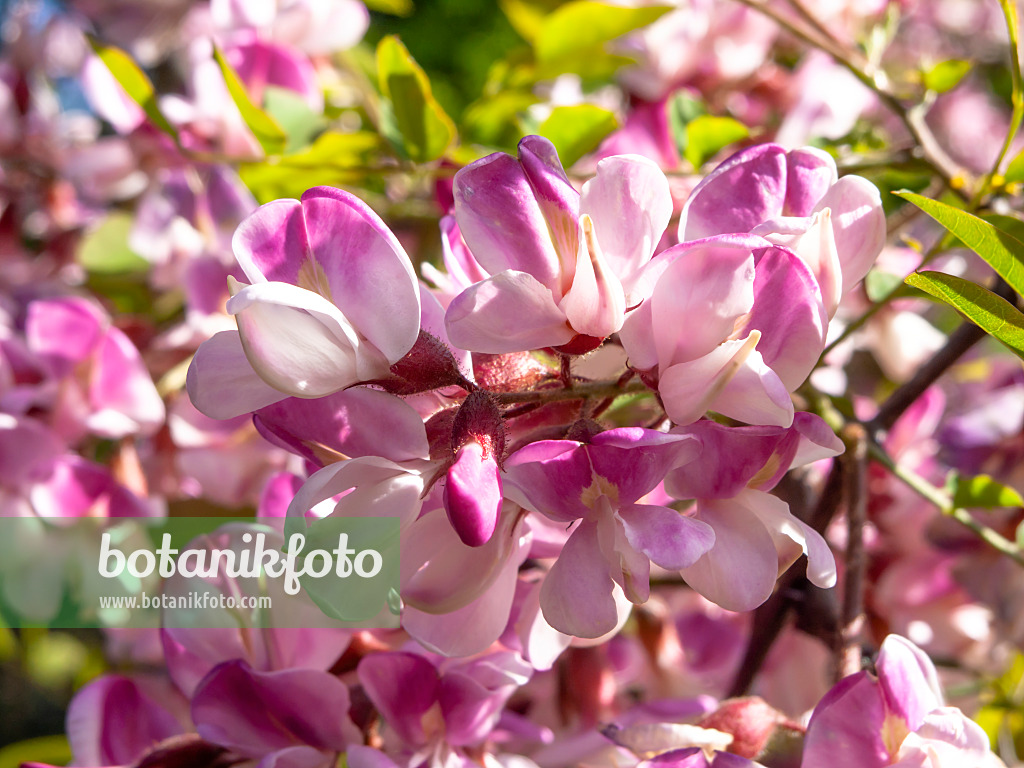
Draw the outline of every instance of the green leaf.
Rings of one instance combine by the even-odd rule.
[[[749,136],[749,130],[744,124],[730,117],[706,115],[701,115],[686,123],[686,143],[684,155],[694,169],[699,169],[706,161],[728,145]]]
[[[1024,360],[1024,315],[1008,302],[981,286],[964,279],[938,272],[929,271],[914,273],[908,276],[905,282],[954,307],[969,319],[1009,348]]]
[[[1004,177],[1005,183],[1019,183],[1024,181],[1024,151],[1020,151],[1013,159],[1008,166]]]
[[[129,245],[129,237],[134,221],[130,213],[113,211],[96,226],[88,231],[82,239],[76,257],[79,264],[90,273],[133,273],[147,271],[150,263],[134,252]]]
[[[894,290],[903,284],[903,278],[899,275],[882,271],[878,269],[872,269],[866,276],[864,282],[865,290],[870,301],[877,302],[885,298]]]
[[[353,133],[327,132],[318,137],[312,145],[303,151],[268,161],[244,164],[238,169],[242,180],[260,203],[282,198],[298,198],[306,189],[316,186],[343,186],[360,181],[368,172],[368,167],[376,163],[384,147],[382,140],[377,134],[366,131]]]
[[[953,497],[953,504],[960,508],[983,508],[988,509],[1024,506],[1024,498],[1013,488],[1002,484],[985,475],[964,477],[953,471],[951,481]]]
[[[552,13],[545,17],[538,30],[534,42],[535,55],[540,62],[549,62],[578,55],[655,21],[671,9],[670,5],[639,7],[616,6],[590,0],[575,0],[561,6]]]
[[[90,35],[89,41],[93,50],[132,100],[138,104],[152,123],[173,138],[175,142],[179,142],[179,136],[176,130],[159,109],[154,88],[148,77],[126,52],[114,46],[104,44]]]
[[[17,768],[27,762],[40,762],[53,765],[64,765],[72,759],[72,752],[66,737],[62,735],[52,735],[33,738],[7,745],[0,750],[0,768]]]
[[[938,93],[945,93],[956,87],[962,79],[971,69],[973,65],[970,61],[953,59],[941,62],[937,64],[923,74],[923,83],[928,90]]]
[[[415,61],[401,42],[395,36],[386,36],[377,46],[377,64],[380,87],[384,96],[382,133],[407,157],[416,162],[428,162],[440,158],[456,138],[456,130],[453,122],[433,96],[427,75]]]
[[[381,12],[397,16],[404,17],[411,16],[414,10],[414,6],[412,0],[364,0],[365,4],[369,10]]]
[[[287,141],[286,134],[274,119],[253,103],[238,75],[224,57],[219,49],[214,47],[214,56],[224,78],[228,90],[243,119],[267,155],[277,155],[284,151]]]
[[[967,212],[917,194],[902,191],[893,193],[912,203],[941,224],[984,260],[1019,294],[1024,293],[1024,243],[1001,229]]]
[[[555,146],[564,167],[569,168],[582,156],[594,150],[607,135],[617,128],[617,121],[613,113],[603,108],[587,104],[555,107],[547,119],[539,126],[538,133],[551,141]]]
[[[267,86],[264,91],[265,112],[277,122],[287,136],[287,145],[285,151],[292,152],[298,151],[308,146],[314,137],[326,124],[322,115],[310,108],[305,99],[294,91],[274,86]]]

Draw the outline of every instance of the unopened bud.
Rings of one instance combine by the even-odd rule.
[[[416,342],[410,351],[389,369],[393,377],[373,382],[392,394],[408,395],[435,390],[450,386],[461,386],[468,389],[472,387],[463,374],[450,348],[435,336],[421,329]]]

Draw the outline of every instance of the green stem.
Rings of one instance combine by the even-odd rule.
[[[1024,553],[1012,542],[993,529],[976,520],[967,510],[956,506],[948,494],[911,470],[896,463],[881,446],[872,441],[869,445],[869,452],[872,458],[880,463],[918,495],[938,508],[941,513],[952,518],[971,531],[995,550],[1009,557],[1024,568]]]
[[[492,393],[492,398],[500,404],[533,403],[543,403],[570,400],[581,400],[591,398],[605,398],[651,391],[641,381],[630,382],[624,386],[620,385],[618,380],[576,383],[571,386],[547,389],[538,389],[520,392]]]

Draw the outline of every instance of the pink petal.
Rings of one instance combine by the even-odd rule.
[[[754,285],[754,301],[746,328],[761,330],[761,336],[757,349],[764,361],[778,376],[788,391],[793,391],[802,384],[816,364],[824,348],[828,320],[816,280],[807,267],[796,255],[778,248],[771,248],[760,254],[756,267]]]
[[[287,394],[300,397],[321,397],[362,381],[380,378],[387,374],[390,366],[377,350],[359,342],[352,327],[335,306],[318,294],[286,283],[271,282],[246,286],[228,301],[228,311],[235,315],[246,356],[254,369],[269,385]]]
[[[598,163],[596,176],[584,184],[580,201],[580,212],[591,216],[598,241],[613,272],[620,279],[628,297],[635,279],[635,274],[652,256],[668,224],[672,211],[672,200],[667,179],[655,163],[636,155],[607,157]],[[627,300],[627,305],[635,304],[636,300]]]
[[[780,499],[767,493],[751,490],[741,495],[742,502],[761,522],[777,542],[776,548],[780,555],[782,570],[786,569],[792,561],[787,562],[777,539],[784,537],[797,546],[801,552],[807,556],[807,577],[815,585],[822,588],[830,588],[835,585],[837,576],[835,561],[830,548],[820,534],[790,513],[788,504]],[[795,552],[793,559],[800,553]]]
[[[308,669],[290,669],[271,672],[257,672],[242,660],[232,660],[217,666],[200,684],[193,695],[191,713],[199,734],[206,740],[227,747],[238,754],[258,759],[271,752],[295,746],[304,746],[331,752],[343,750],[348,740],[345,725],[350,702],[347,687],[336,677],[326,672]],[[319,715],[325,712],[334,713],[330,718]]]
[[[746,358],[736,375],[729,379],[721,393],[710,403],[710,410],[747,423],[790,427],[794,417],[794,407],[788,391],[775,372],[765,364],[756,348]]]
[[[695,458],[700,451],[699,442],[686,436],[661,433],[656,431],[636,427],[608,430],[597,435],[583,448],[589,456],[594,473],[610,482],[617,490],[617,500],[620,505],[630,504],[655,489],[672,468]]]
[[[329,296],[358,331],[392,363],[404,356],[415,343],[420,327],[419,287],[411,262],[398,240],[373,210],[353,195],[330,187],[318,187],[303,193],[302,201],[311,252],[315,260],[311,267],[322,270],[329,286]]]
[[[504,463],[506,485],[514,486],[525,497],[524,501],[549,518],[561,522],[568,522],[589,515],[590,509],[581,502],[581,494],[593,481],[593,470],[587,453],[578,442],[563,440],[536,441],[512,454]]]
[[[444,491],[444,505],[450,522],[462,541],[469,546],[481,546],[489,540],[494,531],[502,503],[502,490],[500,474],[494,456],[485,456],[479,443],[471,442],[459,448],[454,463],[448,471]]]
[[[470,287],[453,300],[446,315],[446,326],[450,340],[457,347],[477,352],[496,354],[528,350],[567,343],[575,334],[567,324],[565,315],[554,302],[551,292],[531,275],[524,272],[508,270]]]
[[[234,331],[223,331],[201,344],[189,366],[186,382],[187,391],[194,406],[204,415],[217,419],[228,419],[254,411],[283,399],[286,395],[266,383],[254,370],[246,357],[239,334]]]
[[[891,764],[891,758],[882,737],[886,714],[879,688],[866,672],[861,672],[841,680],[818,704],[812,715],[805,738],[801,768],[819,768],[826,765],[832,768],[883,768]]]
[[[563,633],[585,638],[597,638],[614,629],[618,619],[613,593],[614,583],[608,574],[608,567],[602,555],[598,541],[596,523],[584,521],[571,536],[543,582],[540,599],[544,617],[551,626]]]
[[[545,218],[545,211],[538,200],[530,179],[523,167],[517,160],[504,153],[494,153],[459,170],[454,179],[455,215],[462,235],[470,250],[483,269],[493,275],[509,270],[527,273],[550,291],[561,295],[561,259]],[[575,246],[570,255],[575,256]]]
[[[685,242],[724,233],[748,232],[763,221],[777,217],[783,212],[786,200],[787,160],[785,150],[779,145],[761,144],[739,152],[722,163],[695,187],[682,211],[679,228],[679,240]]]
[[[880,686],[888,708],[902,718],[911,730],[918,730],[928,713],[944,704],[941,688],[935,668],[928,656],[910,641],[898,635],[888,635],[881,646],[876,665]]]
[[[732,334],[740,317],[750,310],[754,299],[754,258],[749,248],[731,242],[710,240],[697,245],[679,246],[660,255],[658,259],[673,259],[658,281],[650,300],[658,358],[662,373],[673,364],[694,360],[709,353]]]
[[[427,737],[423,729],[423,718],[438,700],[440,680],[437,671],[432,664],[421,656],[402,652],[386,652],[367,655],[358,664],[358,676],[365,692],[390,728],[394,730],[404,743],[411,746],[420,746],[427,743]]]
[[[789,151],[786,156],[787,173],[785,202],[782,214],[786,216],[801,217],[810,215],[818,203],[837,179],[835,160],[825,151],[809,147]]]
[[[299,272],[311,257],[301,204],[297,200],[283,199],[270,202],[260,207],[239,225],[232,239],[232,249],[249,282],[253,284],[270,281],[299,284]]]
[[[583,214],[581,221],[583,236],[580,241],[574,276],[571,287],[558,307],[564,311],[569,324],[577,332],[600,340],[621,329],[627,307],[621,283],[603,254],[595,236],[593,223],[589,216]]]
[[[838,255],[842,268],[843,293],[850,291],[867,273],[882,249],[886,239],[886,222],[878,189],[870,182],[858,176],[845,176],[834,184],[816,206],[815,211],[831,208],[831,221]]]
[[[150,434],[163,423],[165,415],[164,405],[138,351],[124,333],[115,328],[109,328],[103,338],[94,361],[89,389],[90,399],[97,411],[89,416],[86,424],[97,434],[115,439],[139,431]]]
[[[715,538],[714,529],[702,521],[687,517],[676,511],[666,507],[643,505],[632,505],[619,509],[618,514],[623,523],[626,536],[631,546],[642,552],[656,564],[668,570],[679,570],[692,565],[714,546]]]
[[[714,546],[694,564],[681,570],[683,577],[690,586],[708,599],[728,610],[739,611],[751,610],[764,602],[772,593],[778,574],[778,566],[775,546],[768,532],[746,508],[730,500],[700,502],[697,518],[713,528],[715,536]]]
[[[824,306],[830,318],[834,314],[844,290],[841,265],[836,246],[829,209],[805,218],[782,218],[769,221],[755,228],[754,232],[762,235],[773,243],[786,247],[798,255],[807,265],[817,281]]]

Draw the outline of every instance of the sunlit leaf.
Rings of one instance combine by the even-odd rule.
[[[242,180],[260,203],[284,197],[298,198],[309,187],[324,185],[338,186],[354,183],[367,175],[369,165],[377,161],[383,148],[382,140],[377,134],[366,132],[347,133],[327,132],[318,137],[312,145],[303,151],[269,161],[244,164],[239,169]]]
[[[539,127],[538,133],[553,142],[564,167],[568,168],[584,155],[596,149],[602,140],[617,127],[617,121],[613,113],[596,105],[582,104],[578,105],[555,107],[549,116]]]
[[[149,78],[126,52],[114,46],[104,44],[90,36],[89,41],[93,50],[132,100],[136,102],[154,125],[178,141],[179,137],[176,128],[165,118],[158,105],[155,90]]]
[[[866,276],[864,280],[864,285],[867,296],[873,302],[877,302],[888,296],[891,292],[899,287],[903,284],[903,278],[898,275],[877,269],[872,269]]]
[[[368,9],[393,15],[404,17],[411,16],[414,10],[414,5],[412,0],[363,0]]]
[[[745,138],[749,136],[749,129],[740,122],[732,118],[723,116],[701,115],[686,123],[686,144],[683,154],[695,169],[699,169],[706,161],[728,145]]]
[[[18,768],[24,763],[30,762],[54,765],[65,765],[72,759],[72,753],[67,738],[63,735],[54,735],[33,738],[10,744],[0,749],[0,768]]]
[[[382,131],[398,150],[415,162],[428,162],[440,158],[455,139],[456,131],[454,124],[434,97],[426,74],[396,37],[388,36],[381,40],[377,48],[377,64],[380,87],[385,99]]]
[[[130,213],[114,211],[107,215],[100,223],[85,234],[80,244],[76,257],[79,264],[88,271],[94,273],[118,273],[146,271],[149,267],[149,262],[134,252],[129,245],[129,236],[134,220]]]
[[[590,0],[576,0],[563,5],[545,18],[537,32],[534,44],[536,57],[542,62],[548,62],[579,54],[653,22],[670,10],[672,5],[637,7],[611,5]]]
[[[1004,178],[1006,183],[1017,183],[1024,182],[1024,151],[1020,151],[1013,159],[1007,168]]]
[[[945,93],[956,87],[965,75],[969,72],[973,65],[970,61],[953,59],[938,63],[930,69],[923,73],[923,82],[926,88],[937,93]]]
[[[325,125],[322,115],[310,108],[305,99],[294,91],[274,86],[267,86],[264,90],[264,101],[266,113],[275,120],[287,136],[286,152],[294,152],[307,147],[312,139]]]
[[[1024,293],[1024,243],[1006,232],[971,214],[943,203],[912,193],[903,191],[895,193],[918,207],[941,224],[984,260],[1018,293]]]
[[[214,56],[224,78],[228,90],[244,121],[267,155],[276,155],[284,151],[287,141],[286,134],[274,119],[253,103],[238,75],[224,57],[219,49],[214,47]]]
[[[1024,359],[1024,315],[1008,302],[981,286],[964,279],[938,272],[929,271],[914,273],[908,276],[905,282],[951,305],[984,330],[1009,348],[1020,357]]]
[[[1024,506],[1024,501],[1019,492],[1011,487],[1002,484],[985,475],[971,476],[962,476],[954,472],[951,481],[954,505],[961,508],[983,508],[988,509]]]

